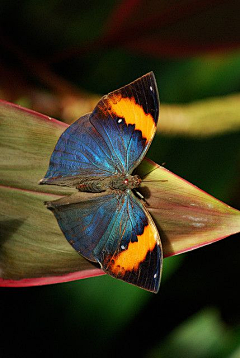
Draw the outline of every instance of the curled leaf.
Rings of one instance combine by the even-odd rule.
[[[51,212],[46,209],[43,203],[54,199],[60,196],[71,194],[72,190],[54,186],[42,187],[37,184],[46,171],[51,153],[59,136],[67,126],[48,117],[0,100],[0,141],[1,145],[0,158],[1,167],[0,192],[0,286],[27,286],[60,282],[99,275],[103,272],[79,256],[66,241],[58,226],[56,221]],[[145,159],[138,168],[138,174],[145,178],[141,191],[145,198],[147,208],[152,215],[158,227],[162,241],[165,257],[194,249],[240,231],[240,213],[207,194],[174,174],[150,161]]]

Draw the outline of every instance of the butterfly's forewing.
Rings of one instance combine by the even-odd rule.
[[[159,287],[162,263],[162,250],[158,232],[150,216],[138,199],[134,197],[132,192],[115,194],[116,193],[99,194],[89,200],[75,198],[71,205],[65,198],[48,204],[49,208],[53,211],[58,221],[60,227],[68,241],[75,249],[79,253],[89,260],[99,263],[104,271],[112,276],[143,288],[153,292],[157,292]]]
[[[40,184],[51,184],[72,186],[74,187],[81,179],[103,177],[111,176],[115,170],[114,163],[111,152],[104,139],[96,130],[89,121],[90,114],[86,114],[66,129],[59,139],[52,154],[50,161],[49,168],[43,180],[41,180]]]
[[[104,177],[109,177],[115,174],[124,174],[131,173],[135,167],[139,164],[146,152],[150,144],[155,133],[159,110],[159,104],[158,93],[154,74],[151,72],[126,86],[109,94],[101,99],[92,113],[82,117],[72,124],[60,137],[51,157],[49,168],[44,179],[41,180],[40,184],[52,184],[74,186],[78,183],[88,179]]]
[[[89,120],[97,130],[104,138],[113,155],[114,159],[117,164],[118,171],[122,173],[131,173],[135,167],[139,164],[150,145],[156,130],[159,113],[159,100],[156,82],[153,72],[150,72],[130,84],[115,91],[102,98],[92,113]]]

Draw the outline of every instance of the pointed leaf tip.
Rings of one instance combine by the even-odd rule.
[[[142,187],[141,192],[146,199],[149,211],[153,217],[158,227],[163,245],[165,257],[185,252],[214,242],[240,231],[240,212],[221,202],[197,187],[160,166],[149,160],[145,160],[140,165],[137,172],[141,176],[147,181],[147,185]]]

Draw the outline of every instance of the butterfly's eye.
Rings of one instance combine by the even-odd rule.
[[[118,118],[117,121],[118,124],[122,123],[123,119],[122,118]]]

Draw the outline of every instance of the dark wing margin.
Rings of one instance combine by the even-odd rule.
[[[118,163],[118,170],[123,173],[131,173],[144,157],[148,149],[155,134],[159,115],[159,98],[157,86],[154,74],[151,72],[136,80],[128,85],[110,93],[102,98],[92,113],[89,120],[100,134],[103,136],[108,146],[111,150]]]
[[[48,203],[48,208],[52,210],[57,220],[60,227],[66,238],[76,251],[87,259],[91,261],[99,263],[104,272],[112,276],[152,292],[158,292],[160,282],[162,266],[162,249],[159,235],[155,225],[150,215],[145,209],[137,198],[130,192],[116,195],[112,193],[106,194],[97,194],[90,199],[79,199],[82,193],[76,194],[74,199],[68,198],[59,199],[58,201]]]

